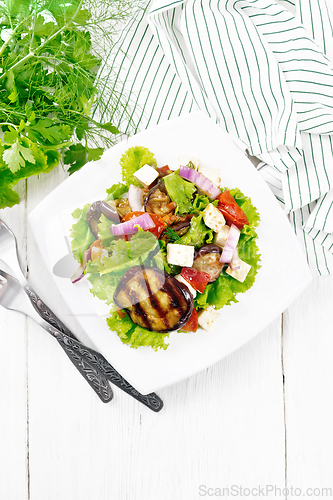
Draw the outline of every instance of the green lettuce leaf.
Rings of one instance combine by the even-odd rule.
[[[100,221],[98,225],[98,234],[101,240],[101,244],[103,248],[108,248],[113,240],[115,240],[115,238],[110,232],[110,227],[115,224],[103,214],[101,214],[100,219]]]
[[[120,198],[123,194],[127,192],[129,188],[126,184],[121,183],[117,183],[112,186],[108,189],[106,191],[108,195],[106,199],[106,201],[113,200]]]
[[[96,273],[100,275],[110,274],[114,275],[121,276],[130,268],[143,263],[158,244],[158,241],[156,237],[150,233],[139,229],[138,233],[133,236],[129,242],[122,239],[112,241],[108,248],[110,254],[109,257],[104,257],[102,262],[98,259],[93,262],[89,262],[87,266],[86,273]]]
[[[122,178],[124,183],[128,185],[133,184],[139,187],[142,187],[140,183],[134,178],[133,174],[143,166],[146,164],[151,166],[156,165],[156,160],[154,154],[144,147],[137,146],[129,149],[123,154],[120,160],[120,164],[122,172]]]
[[[148,346],[152,348],[156,351],[159,349],[167,349],[168,345],[165,341],[169,334],[170,333],[164,334],[153,332],[134,324],[128,315],[121,319],[116,311],[107,319],[107,323],[111,331],[115,331],[118,335],[123,343],[128,345],[132,348],[137,348],[143,346]]]
[[[79,220],[72,226],[70,234],[72,239],[71,244],[71,248],[74,256],[76,260],[81,263],[82,261],[83,253],[88,249],[95,239],[94,235],[92,233],[86,220],[86,215],[89,208],[91,204],[86,204],[83,209],[76,209],[72,214],[73,218]]]
[[[171,200],[177,203],[177,207],[175,213],[184,214],[188,213],[192,211],[192,204],[191,200],[196,188],[194,184],[187,181],[179,176],[178,172],[174,172],[168,175],[163,178],[166,189]]]
[[[205,244],[213,243],[214,234],[213,230],[208,228],[205,224],[203,220],[203,213],[201,212],[198,216],[192,217],[191,221],[190,228],[186,234],[180,238],[180,243],[186,245],[192,245],[199,248]]]

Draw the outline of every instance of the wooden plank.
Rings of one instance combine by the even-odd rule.
[[[28,428],[27,421],[28,417],[27,398],[27,351],[26,318],[17,313],[0,308],[0,399],[1,403],[0,420],[1,437],[0,454],[0,499],[15,500],[19,498],[23,500],[28,498],[28,483],[29,479],[28,460]],[[22,250],[22,264],[26,265],[25,255],[26,239],[26,233],[25,218],[26,214],[25,197],[25,184],[23,183],[18,190],[23,200],[20,205],[9,209],[0,210],[0,217],[16,234]]]
[[[284,358],[285,380],[287,447],[287,472],[288,486],[300,487],[304,490],[308,488],[331,488],[331,493],[327,496],[321,491],[317,496],[321,498],[333,495],[332,466],[333,432],[332,424],[333,420],[333,361],[333,309],[332,305],[333,289],[333,276],[325,276],[314,280],[311,285],[284,315]]]

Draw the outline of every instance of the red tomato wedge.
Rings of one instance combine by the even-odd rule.
[[[248,224],[248,218],[244,212],[239,206],[236,201],[230,193],[230,192],[226,190],[217,197],[218,201],[218,205],[217,207],[223,215],[229,225],[234,224],[237,228],[241,230],[243,226]]]
[[[198,316],[197,312],[195,308],[193,308],[193,311],[191,316],[189,320],[180,330],[180,331],[185,332],[196,332],[198,328]]]
[[[157,167],[156,169],[159,173],[160,174],[164,173],[169,171],[170,169],[168,165],[166,165],[162,167]]]
[[[117,312],[121,320],[122,319],[128,314],[126,312],[122,310],[118,310]]]
[[[157,237],[158,239],[167,225],[162,219],[161,217],[155,214],[149,213],[149,215],[153,221],[155,225],[155,227],[147,230]],[[135,211],[129,213],[123,218],[121,222],[125,222],[139,216],[144,214],[146,212],[139,211]]]
[[[201,293],[203,293],[208,283],[211,278],[210,274],[209,274],[205,272],[199,271],[193,268],[188,268],[184,267],[181,271],[181,275],[193,288]]]

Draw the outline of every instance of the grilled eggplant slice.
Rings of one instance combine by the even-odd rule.
[[[174,212],[177,205],[175,202],[172,202],[169,196],[165,187],[163,179],[160,179],[157,184],[152,187],[147,194],[144,203],[144,208],[146,212],[155,214],[163,217],[170,213]]]
[[[164,333],[178,329],[185,325],[188,321],[193,311],[193,298],[187,287],[168,274],[156,268],[146,268],[139,266],[135,266],[128,270],[118,284],[114,294],[114,301],[116,305],[122,309],[126,309],[133,322],[149,330],[157,332]]]
[[[211,278],[209,282],[210,283],[214,282],[219,276],[223,268],[224,264],[220,262],[221,252],[222,254],[222,249],[218,246],[214,244],[209,244],[202,246],[199,250],[195,252],[194,258],[193,267],[199,271],[205,272],[210,274]]]

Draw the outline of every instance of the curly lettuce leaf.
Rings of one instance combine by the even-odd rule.
[[[120,160],[120,164],[122,173],[122,178],[124,183],[128,185],[133,184],[139,187],[142,187],[140,183],[135,179],[133,174],[143,166],[146,164],[151,166],[156,165],[156,160],[154,154],[150,152],[147,148],[141,146],[137,146],[129,149],[123,154]]]
[[[207,195],[197,193],[194,198],[192,205],[192,212],[195,211],[203,211],[208,205],[211,202]]]
[[[108,305],[113,305],[113,296],[116,288],[119,281],[119,277],[108,274],[102,275],[95,273],[96,274],[91,274],[87,276],[88,281],[90,282],[92,286],[90,291],[92,295],[103,301]]]
[[[153,332],[134,324],[128,315],[121,319],[120,318],[117,312],[113,312],[107,320],[107,323],[111,331],[115,331],[123,343],[135,349],[142,346],[147,346],[152,348],[156,351],[159,349],[167,349],[168,345],[165,341],[169,334],[169,333],[164,334]]]
[[[73,218],[79,220],[73,224],[70,234],[72,239],[71,244],[71,248],[74,256],[76,260],[81,263],[82,261],[83,253],[88,249],[95,239],[86,220],[86,215],[89,208],[91,204],[87,204],[81,209],[76,209],[72,214]]]
[[[256,208],[252,203],[251,199],[243,194],[237,187],[233,189],[228,189],[230,193],[234,198],[240,207],[245,213],[248,219],[249,223],[250,224],[243,229],[249,228],[251,230],[258,226],[260,220],[260,216]]]

